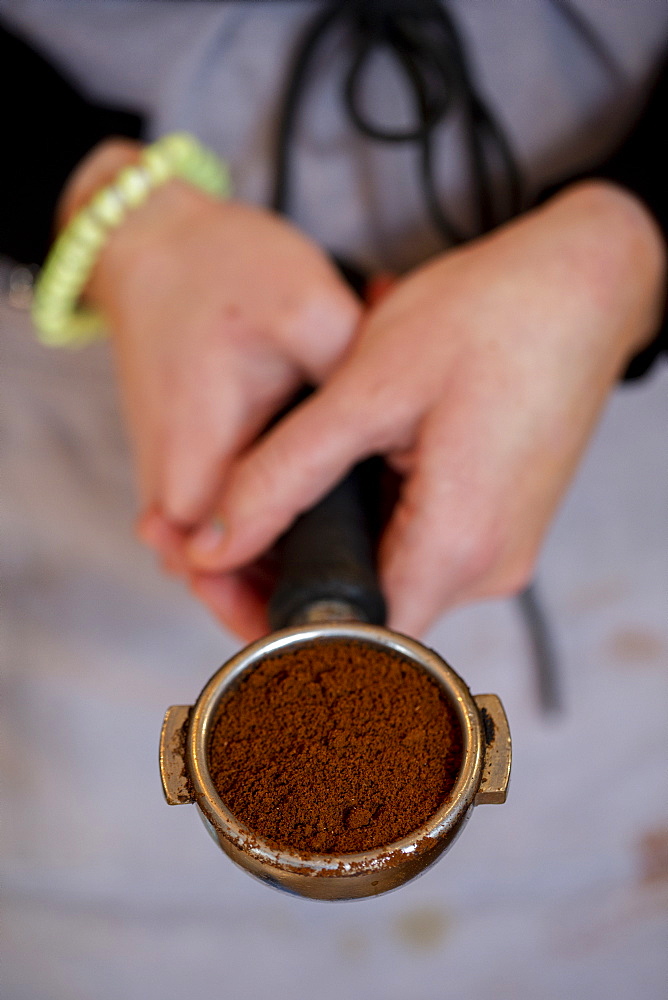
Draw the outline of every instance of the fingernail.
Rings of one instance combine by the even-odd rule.
[[[219,518],[215,518],[203,528],[196,532],[190,541],[188,548],[189,553],[196,557],[200,555],[208,555],[218,547],[224,538],[226,531],[224,522]]]

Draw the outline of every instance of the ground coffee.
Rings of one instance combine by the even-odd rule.
[[[454,712],[440,688],[426,672],[399,655],[353,640],[320,640],[282,654],[270,655],[222,698],[209,746],[209,770],[218,792],[235,816],[273,844],[305,852],[332,854],[353,853],[388,844],[412,832],[430,817],[449,794],[462,764],[461,731]]]

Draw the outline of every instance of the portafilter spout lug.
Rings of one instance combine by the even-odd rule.
[[[186,742],[189,720],[192,706],[176,705],[168,708],[164,718],[160,739],[159,760],[161,777],[164,794],[168,804],[173,805],[194,803],[195,795],[189,776],[186,761]]]
[[[485,749],[483,768],[479,787],[475,799],[475,804],[502,804],[506,801],[511,765],[511,739],[506,713],[500,700],[495,694],[483,694],[472,696],[479,710]]]

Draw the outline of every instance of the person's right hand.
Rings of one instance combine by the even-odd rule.
[[[187,183],[173,180],[157,190],[113,232],[101,255],[85,296],[106,316],[116,351],[124,404],[136,458],[144,518],[143,537],[169,554],[171,540],[164,523],[183,531],[193,528],[208,514],[224,480],[229,462],[248,446],[303,382],[320,384],[344,353],[359,320],[361,306],[321,248],[272,212],[241,203],[217,201]],[[80,167],[62,201],[64,219],[121,165],[138,159],[139,146],[120,141],[108,143]]]
[[[463,602],[515,593],[528,583],[543,539],[607,397],[631,357],[645,346],[660,322],[667,260],[662,236],[647,209],[629,192],[600,180],[570,186],[540,207],[466,246],[437,255],[405,277],[366,314],[349,353],[321,388],[286,416],[230,468],[214,525],[191,538],[187,553],[194,570],[222,576],[199,582],[196,591],[221,619],[254,638],[267,629],[266,615],[253,588],[222,589],[217,581],[242,570],[270,548],[297,515],[313,506],[360,459],[380,453],[402,478],[400,494],[380,541],[378,565],[391,628],[417,636],[445,610]]]

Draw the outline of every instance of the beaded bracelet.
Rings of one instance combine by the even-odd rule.
[[[87,205],[77,212],[55,241],[36,283],[32,307],[32,316],[39,340],[44,346],[67,347],[83,346],[104,336],[104,319],[97,311],[79,305],[79,298],[90,278],[94,266],[110,232],[119,226],[131,210],[141,205],[152,191],[172,178],[178,177],[188,181],[211,195],[222,197],[229,195],[231,188],[227,167],[216,155],[187,133],[174,133],[164,136],[143,150],[138,165],[124,167],[109,185],[98,191]]]

